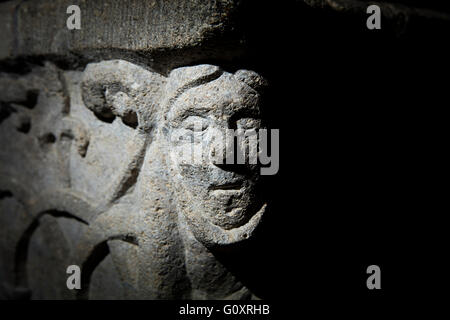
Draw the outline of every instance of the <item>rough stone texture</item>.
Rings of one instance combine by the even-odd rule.
[[[231,61],[245,54],[250,32],[260,32],[261,27],[278,20],[270,13],[282,14],[283,5],[256,0],[180,1],[137,0],[129,1],[112,0],[95,1],[47,0],[25,1],[16,0],[0,2],[0,26],[3,31],[0,35],[0,58],[5,65],[17,64],[17,59],[32,58],[42,60],[50,59],[67,67],[82,69],[86,62],[108,59],[123,59],[147,66],[166,74],[175,67],[213,58]],[[448,29],[450,18],[450,13],[445,7],[445,0],[429,3],[425,1],[381,1],[353,0],[293,0],[286,2],[286,7],[295,2],[303,4],[297,8],[300,21],[311,14],[310,7],[324,12],[331,11],[339,15],[364,22],[367,15],[365,10],[370,3],[379,4],[383,13],[383,32],[399,36],[410,33],[416,34],[421,32],[416,28],[430,28],[435,31],[443,26]],[[82,13],[82,30],[67,30],[66,25],[66,8],[72,4],[78,4]],[[269,37],[266,41],[274,42]],[[277,25],[272,26],[276,31]]]
[[[234,172],[207,160],[199,165],[179,162],[178,148],[189,147],[192,141],[182,142],[171,140],[176,130],[186,130],[193,118],[202,118],[208,126],[201,141],[212,149],[210,135],[215,130],[224,130],[232,119],[239,124],[242,119],[235,116],[244,113],[249,117],[260,118],[258,84],[263,82],[256,73],[242,70],[233,75],[209,64],[174,69],[167,78],[121,59],[86,65],[85,72],[63,71],[50,64],[37,68],[25,76],[15,78],[9,74],[2,77],[1,99],[8,113],[1,121],[1,189],[7,201],[2,201],[1,225],[9,226],[2,231],[2,267],[10,271],[2,274],[1,284],[9,296],[18,295],[19,290],[29,290],[32,298],[162,298],[212,298],[216,299],[249,297],[251,293],[217,261],[209,249],[242,241],[250,238],[266,208],[257,195],[258,168],[254,166],[245,173]],[[72,264],[83,266],[83,289],[75,296],[65,288],[65,268]],[[34,274],[42,264],[50,268],[44,273]],[[235,189],[227,189],[229,184],[240,185]],[[9,86],[22,89],[15,93]],[[23,219],[15,218],[22,211]],[[17,212],[18,206],[25,208]]]
[[[256,3],[244,4],[240,1],[78,1],[82,11],[82,30],[67,31],[65,8],[74,1],[1,1],[0,6],[0,195],[0,299],[247,299],[256,297],[239,276],[218,257],[252,238],[269,208],[256,167],[246,166],[244,172],[229,168],[210,160],[195,165],[183,162],[178,153],[198,142],[205,144],[207,150],[215,150],[214,132],[222,131],[230,125],[258,128],[264,125],[262,93],[267,84],[260,72],[239,68],[234,58],[245,56],[247,36],[272,22],[252,14]],[[413,26],[448,26],[449,13],[424,2],[380,1],[384,15],[383,32],[398,37],[418,31]],[[294,1],[300,24],[310,13],[348,17],[363,25],[368,1],[344,0]],[[82,291],[71,291],[66,288],[66,267],[73,264],[82,266]],[[200,117],[203,132],[187,142],[172,139],[189,133],[191,122]],[[273,47],[279,51],[294,42],[290,36]],[[230,68],[221,68],[219,63],[201,63],[202,60],[218,60]],[[276,41],[271,37],[261,34],[265,42]],[[268,60],[263,62],[278,67],[278,61]],[[240,25],[241,19],[250,21],[247,26]],[[264,4],[269,11],[275,6]]]
[[[73,64],[81,57],[85,60],[101,60],[107,58],[126,58],[163,69],[186,62],[182,55],[174,53],[188,51],[190,56],[197,56],[197,59],[203,59],[213,54],[217,56],[235,56],[240,53],[236,49],[241,39],[233,37],[231,40],[213,44],[208,44],[219,36],[223,37],[234,32],[232,23],[241,1],[226,0],[214,1],[146,1],[142,0],[128,1],[72,1],[68,0],[56,1],[38,0],[40,1],[10,1],[0,4],[1,24],[3,31],[0,40],[2,44],[0,59],[24,56],[51,56],[57,60],[63,60]],[[82,30],[67,30],[66,25],[66,7],[76,3],[82,11]]]

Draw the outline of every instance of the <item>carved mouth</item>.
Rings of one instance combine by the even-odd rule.
[[[240,191],[242,188],[242,183],[225,183],[227,184],[218,185],[214,185],[209,187],[209,190],[229,190]]]

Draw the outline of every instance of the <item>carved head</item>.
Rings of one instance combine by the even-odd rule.
[[[198,240],[207,246],[226,245],[244,240],[251,236],[259,222],[266,207],[259,195],[259,166],[248,163],[249,148],[246,153],[245,164],[227,164],[226,158],[229,154],[229,144],[226,143],[227,129],[243,129],[249,132],[258,130],[261,126],[261,97],[258,91],[265,83],[261,77],[252,71],[240,70],[233,74],[224,72],[217,67],[209,65],[179,68],[171,72],[166,85],[163,134],[167,140],[167,162],[172,188],[175,194],[178,208],[190,229]],[[248,148],[249,136],[240,141],[240,148]]]
[[[165,177],[164,170],[168,172],[168,185],[175,196],[176,206],[181,218],[200,242],[209,247],[231,244],[250,238],[260,221],[266,206],[259,194],[260,168],[255,162],[249,161],[249,153],[255,154],[254,144],[248,142],[256,136],[256,131],[262,126],[260,90],[265,86],[265,80],[253,71],[240,70],[232,74],[211,65],[202,65],[178,68],[165,77],[125,61],[116,60],[89,65],[86,69],[83,81],[83,102],[98,116],[104,118],[120,117],[123,123],[134,127],[140,135],[147,137],[156,134],[151,140],[165,152],[148,156],[165,158],[166,168],[160,168],[160,175]],[[242,130],[255,133],[240,140],[236,139],[241,150],[246,150],[243,164],[229,164],[230,145],[227,134],[227,129]],[[166,186],[159,186],[158,190],[164,190]],[[144,190],[148,192],[156,192],[156,190]],[[148,152],[154,152],[149,147]]]

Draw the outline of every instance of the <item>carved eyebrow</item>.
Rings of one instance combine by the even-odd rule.
[[[189,116],[198,116],[202,117],[206,114],[210,112],[213,109],[209,108],[207,108],[201,107],[203,108],[198,108],[186,107],[188,108],[183,108],[183,110],[181,112],[179,117],[184,118],[188,117]]]
[[[175,113],[173,110],[169,113],[169,120],[176,121],[176,120],[181,121],[185,119],[190,116],[195,116],[204,117],[212,111],[212,109],[210,108],[201,107],[195,108],[195,106],[182,106],[184,107],[179,107],[179,111]]]

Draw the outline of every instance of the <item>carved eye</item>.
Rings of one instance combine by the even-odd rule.
[[[236,124],[238,129],[250,130],[251,129],[259,129],[261,125],[261,120],[259,120],[252,118],[242,118],[238,120],[237,119]]]
[[[197,116],[188,116],[182,123],[182,127],[187,130],[189,130],[195,132],[201,132],[207,129],[208,125],[208,121],[204,118]]]

